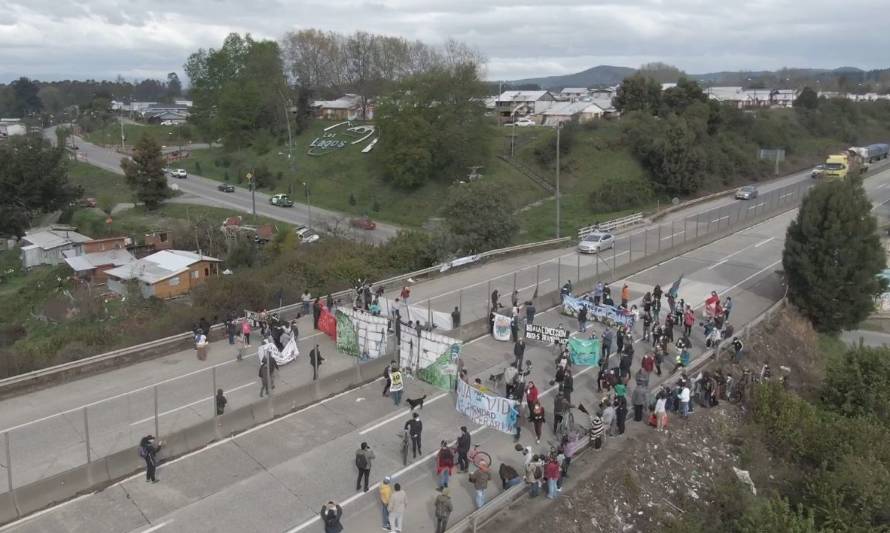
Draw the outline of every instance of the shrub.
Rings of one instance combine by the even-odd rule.
[[[615,176],[611,176],[602,180],[588,195],[588,204],[591,210],[595,213],[618,211],[641,206],[651,202],[654,197],[651,184],[647,180],[640,178],[633,178],[629,179]]]

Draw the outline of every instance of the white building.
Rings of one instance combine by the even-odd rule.
[[[498,96],[496,103],[499,123],[506,123],[511,122],[516,118],[539,114],[556,103],[556,98],[548,91],[507,91]]]
[[[14,118],[2,118],[0,121],[0,139],[18,135],[24,135],[27,133],[27,129],[25,125],[21,123],[20,119]]]
[[[72,226],[52,226],[48,228],[41,228],[28,231],[22,239],[21,258],[23,267],[27,269],[42,265],[56,265],[65,261],[64,251],[75,250],[74,255],[79,255],[82,244],[92,240],[91,238],[76,232]]]
[[[560,92],[560,96],[566,99],[574,101],[582,98],[588,96],[589,92],[588,88],[563,88]]]
[[[605,114],[604,110],[592,102],[582,101],[577,101],[573,102],[560,102],[550,107],[539,114],[541,125],[548,126],[556,126],[561,123],[572,122],[585,123],[594,120],[603,118]]]
[[[374,116],[374,106],[370,103],[366,103],[363,110],[362,97],[356,94],[346,94],[335,100],[319,100],[313,101],[312,106],[316,117],[328,120],[372,120]]]

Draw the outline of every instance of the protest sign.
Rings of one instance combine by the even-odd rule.
[[[594,366],[598,365],[600,356],[602,351],[600,338],[587,339],[577,338],[570,338],[568,344],[569,354],[573,365],[586,366]]]
[[[366,355],[368,358],[375,359],[384,354],[386,350],[387,334],[387,320],[369,313],[347,309],[337,309],[335,314],[337,323],[336,334],[337,349],[342,353],[354,356]]]
[[[495,340],[504,341],[511,341],[511,318],[507,316],[494,313],[494,322],[493,335]]]
[[[458,380],[456,410],[467,416],[476,424],[488,426],[503,432],[511,434],[515,432],[515,427],[518,422],[518,415],[517,402],[503,397],[486,394],[472,387],[463,380]]]
[[[416,329],[403,328],[401,334],[400,349],[400,359],[402,366],[411,368],[420,379],[444,390],[452,390],[457,373],[457,360],[460,356],[462,341],[423,330],[418,333]]]
[[[565,329],[561,327],[549,327],[536,324],[526,323],[525,330],[525,339],[538,341],[550,344],[565,341],[569,336],[569,332]]]
[[[588,312],[588,319],[606,323],[612,325],[623,325],[628,327],[632,327],[634,323],[634,319],[633,315],[622,308],[617,306],[603,305],[596,305],[592,301],[567,295],[563,297],[562,314],[575,317],[582,306],[587,308]]]

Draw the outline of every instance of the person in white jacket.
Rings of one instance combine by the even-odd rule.
[[[401,533],[404,520],[404,514],[407,507],[407,497],[405,492],[401,488],[400,483],[395,483],[394,490],[389,499],[388,507],[390,522],[393,532]]]

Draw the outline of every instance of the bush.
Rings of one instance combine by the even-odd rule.
[[[348,202],[350,206],[354,206],[353,207],[357,205],[357,201],[353,193],[350,193],[348,198]]]
[[[632,208],[648,204],[654,197],[651,184],[647,180],[640,178],[629,179],[615,176],[602,179],[588,195],[588,205],[593,213],[618,211]]]
[[[195,161],[194,167],[195,169],[195,173],[200,175],[202,172],[202,168],[200,162],[201,161]]]

